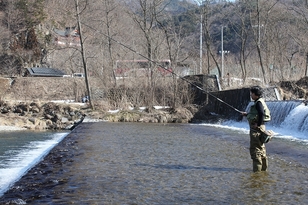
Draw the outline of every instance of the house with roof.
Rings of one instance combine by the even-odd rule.
[[[66,75],[66,73],[60,70],[53,68],[36,67],[31,67],[33,68],[27,68],[28,72],[26,76],[31,77],[65,77]]]

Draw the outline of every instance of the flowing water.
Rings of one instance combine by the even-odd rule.
[[[252,173],[252,164],[249,154],[249,146],[248,127],[246,121],[238,122],[231,121],[220,124],[154,124],[132,123],[109,123],[105,122],[83,123],[65,137],[64,133],[41,140],[53,146],[38,152],[46,154],[55,144],[59,143],[49,154],[6,192],[0,200],[0,204],[308,204],[308,138],[306,134],[307,112],[307,106],[297,102],[286,109],[278,108],[275,112],[273,108],[281,105],[269,105],[273,118],[278,121],[267,126],[276,132],[274,139],[266,145],[269,159],[269,172]],[[23,161],[18,152],[0,152],[4,159],[0,158],[0,164],[9,164],[14,160],[18,164]],[[0,180],[12,178],[16,175],[14,166],[2,165]],[[280,121],[274,118],[280,112],[289,110],[287,114],[281,114]],[[13,136],[9,137],[0,142],[17,141]],[[0,181],[1,190],[6,190],[3,184],[9,184]],[[15,146],[28,147],[29,143],[24,144]],[[36,156],[40,153],[35,152],[29,155]],[[27,169],[34,164],[28,162]],[[38,157],[33,160],[25,160],[38,162]],[[6,177],[1,177],[4,172]],[[26,170],[22,169],[18,174]]]
[[[0,133],[0,196],[16,181],[20,178],[32,167],[36,164],[58,143],[69,133],[65,132],[36,132],[28,131],[22,130],[24,131],[4,131]]]

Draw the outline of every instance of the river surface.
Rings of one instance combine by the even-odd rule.
[[[269,172],[252,173],[252,163],[249,153],[249,137],[247,133],[238,130],[199,124],[157,124],[96,122],[94,123],[82,123],[69,134],[38,164],[16,183],[0,199],[0,204],[94,204],[213,204],[308,204],[308,147],[306,143],[279,138],[273,139],[267,146],[269,161]]]

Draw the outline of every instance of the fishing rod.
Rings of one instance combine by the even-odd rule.
[[[169,72],[174,75],[178,77],[182,80],[195,87],[205,93],[213,97],[217,100],[233,109],[238,112],[241,113],[243,112],[239,110],[233,106],[224,101],[216,96],[205,90],[199,86],[190,81],[185,78],[182,77],[177,74],[172,70],[168,69],[164,66],[163,66],[156,61],[153,60],[138,52],[122,43],[104,34],[102,34],[109,38],[113,41],[126,48],[142,57],[158,66],[163,68],[164,70]]]
[[[231,108],[237,112],[241,113],[243,112],[239,110],[233,106],[224,101],[216,96],[205,90],[199,86],[192,82],[182,77],[177,74],[172,70],[168,69],[164,66],[142,54],[128,46],[117,40],[101,32],[100,33],[111,40],[124,47],[136,54],[153,63],[157,66],[161,67],[166,71],[178,77],[182,80],[195,87],[205,93],[213,97],[217,100]],[[87,27],[97,31],[97,30],[87,25]]]

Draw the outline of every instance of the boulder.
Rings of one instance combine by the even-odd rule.
[[[0,125],[13,126],[23,127],[27,129],[36,130],[43,130],[47,129],[51,130],[66,129],[71,129],[76,123],[80,121],[84,118],[84,114],[76,108],[70,106],[66,106],[58,105],[54,103],[47,103],[40,106],[40,103],[35,102],[29,103],[22,102],[20,103],[15,103],[9,102],[9,103],[1,101],[0,106],[0,113],[1,111],[0,120]]]

